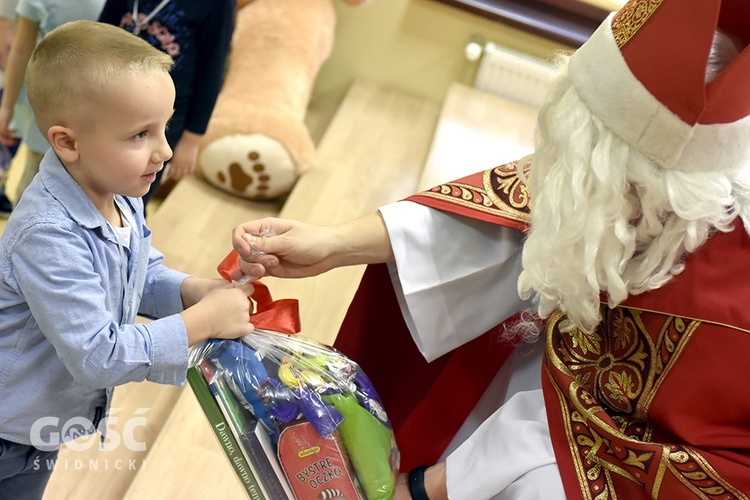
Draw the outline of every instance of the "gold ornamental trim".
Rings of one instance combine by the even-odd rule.
[[[616,42],[620,49],[631,40],[640,29],[661,5],[664,0],[632,0],[618,11],[612,20],[611,28]]]
[[[427,191],[419,193],[419,195],[509,220],[525,225],[529,225],[531,221],[529,210],[529,197],[528,190],[524,182],[518,175],[518,162],[514,162],[487,170],[482,173],[482,187],[458,181],[443,183]],[[523,170],[528,171],[530,165],[525,165]]]
[[[589,500],[618,498],[614,478],[618,476],[646,487],[650,476],[652,488],[647,493],[653,498],[658,497],[665,477],[668,473],[690,491],[702,498],[706,495],[721,496],[728,499],[749,500],[747,495],[728,482],[697,449],[684,445],[669,445],[651,440],[652,429],[648,419],[648,411],[663,381],[703,323],[678,316],[665,315],[657,331],[650,334],[641,318],[642,310],[620,307],[610,310],[604,306],[602,322],[593,333],[587,335],[569,323],[565,315],[557,311],[548,318],[545,343],[547,354],[546,374],[556,394],[568,444],[583,497]],[[618,390],[624,387],[633,389],[628,391]]]
[[[513,162],[508,164],[486,170],[483,175],[483,185],[487,195],[495,206],[502,212],[504,216],[528,225],[531,221],[530,210],[530,199],[528,189],[523,179],[528,177],[530,169],[530,161],[522,165],[518,162]]]
[[[682,484],[698,498],[720,497],[735,500],[748,500],[748,496],[743,492],[723,478],[711,465],[701,453],[691,447],[678,447],[675,451],[671,452],[669,458],[668,469],[675,477]]]
[[[505,215],[506,212],[500,207],[495,206],[482,188],[459,182],[449,182],[438,185],[430,190],[419,193],[419,196],[431,198],[492,215]]]

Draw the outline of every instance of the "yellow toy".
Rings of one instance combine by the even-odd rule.
[[[320,67],[329,55],[333,45],[336,16],[334,0],[238,0],[238,8],[227,73],[199,152],[198,168],[209,183],[229,193],[252,200],[274,199],[287,194],[298,178],[310,165],[315,149],[304,119],[314,81]],[[344,0],[348,4],[357,5],[369,0]]]

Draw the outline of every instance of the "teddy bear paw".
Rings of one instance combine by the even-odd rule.
[[[283,145],[270,137],[260,134],[237,134],[222,137],[205,146],[199,156],[200,169],[208,182],[225,191],[241,197],[256,200],[272,199],[287,194],[298,178],[293,160]]]

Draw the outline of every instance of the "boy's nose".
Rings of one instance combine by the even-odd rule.
[[[166,139],[166,136],[162,136],[160,143],[153,155],[156,163],[162,163],[167,161],[171,159],[173,152],[170,147]]]

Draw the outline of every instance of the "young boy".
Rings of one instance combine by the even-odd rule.
[[[13,213],[0,240],[0,474],[0,498],[40,498],[51,472],[45,465],[63,442],[96,431],[110,404],[113,386],[141,380],[178,385],[184,383],[188,361],[188,347],[208,337],[235,338],[251,333],[249,285],[234,287],[224,281],[192,278],[162,265],[163,256],[150,246],[150,231],[146,228],[141,199],[172,153],[165,140],[165,129],[172,114],[175,91],[169,72],[172,58],[118,27],[90,21],[74,21],[52,31],[37,46],[27,68],[26,83],[35,118],[52,147],[41,162],[40,170]],[[133,324],[137,313],[157,319],[147,324]]]

